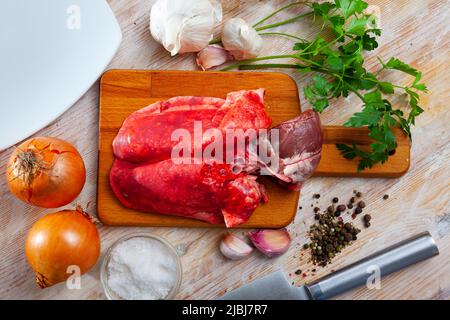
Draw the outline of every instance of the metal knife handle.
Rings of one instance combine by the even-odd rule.
[[[431,257],[439,254],[438,247],[428,231],[411,238],[403,241],[363,259],[348,266],[314,282],[314,283],[307,286],[312,298],[320,300],[329,298],[344,292],[355,287],[366,284],[367,280],[374,272],[379,271],[381,276],[387,275],[391,273]]]

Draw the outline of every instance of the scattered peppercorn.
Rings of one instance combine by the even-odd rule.
[[[300,269],[296,270],[295,273],[296,275],[300,275],[302,272],[302,270]]]
[[[300,205],[299,210],[302,210],[302,206],[301,207]]]
[[[383,200],[387,200],[389,197],[388,193],[387,195],[386,193],[383,197]]]
[[[335,256],[354,241],[358,239],[357,235],[362,231],[355,227],[353,223],[349,222],[344,222],[344,218],[341,215],[346,212],[354,219],[361,213],[366,206],[365,202],[360,199],[363,195],[360,191],[353,190],[353,195],[349,200],[348,204],[338,204],[340,198],[336,197],[332,197],[332,203],[324,212],[320,209],[316,200],[320,198],[320,194],[317,193],[313,194],[313,200],[310,207],[313,208],[315,223],[311,225],[308,234],[310,241],[303,245],[303,249],[310,249],[304,252],[310,254],[312,263],[323,267],[330,263]],[[363,216],[362,223],[367,229],[370,225],[371,216],[367,214]],[[306,277],[309,270],[302,273],[302,277]],[[353,209],[353,213],[347,210]],[[303,251],[299,254],[303,257]],[[315,269],[312,272],[314,276]]]
[[[308,233],[310,240],[308,246],[311,250],[311,259],[314,264],[321,266],[326,266],[345,247],[351,243],[360,231],[350,222],[344,223],[342,218],[338,217],[341,213],[340,211],[328,212],[328,210],[323,213],[317,213],[319,221],[312,225],[309,230]]]

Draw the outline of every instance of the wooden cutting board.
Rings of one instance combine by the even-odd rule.
[[[294,117],[301,112],[297,86],[294,80],[282,73],[257,72],[228,72],[172,71],[124,70],[111,70],[104,73],[100,81],[99,152],[97,207],[99,219],[107,225],[162,226],[185,227],[223,227],[223,225],[213,225],[200,221],[179,217],[140,212],[126,208],[117,200],[109,186],[109,172],[114,159],[111,144],[126,117],[135,111],[157,101],[183,95],[219,97],[224,98],[228,92],[245,89],[266,88],[266,110],[273,120],[274,125]],[[388,162],[358,174],[356,169],[357,161],[350,161],[342,158],[335,146],[339,142],[355,142],[360,145],[368,145],[371,141],[367,137],[367,129],[358,129],[335,126],[325,126],[322,159],[315,175],[320,176],[399,177],[408,170],[410,145],[409,140],[400,130],[396,131],[398,146],[396,153]],[[269,202],[259,206],[247,223],[240,226],[242,228],[278,228],[288,225],[293,219],[297,210],[299,193],[286,190],[270,179],[262,177],[258,180],[264,184],[268,192]]]

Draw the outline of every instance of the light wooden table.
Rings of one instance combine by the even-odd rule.
[[[372,227],[362,231],[358,240],[326,268],[318,268],[315,276],[304,279],[298,276],[292,278],[296,285],[315,279],[389,245],[425,230],[431,231],[442,252],[439,256],[383,279],[380,290],[357,289],[337,297],[343,299],[450,299],[450,272],[449,141],[450,119],[448,110],[449,96],[449,2],[444,0],[402,1],[377,0],[369,3],[378,6],[381,13],[381,25],[384,31],[380,40],[381,46],[367,58],[367,65],[375,68],[377,54],[385,59],[394,55],[422,70],[430,92],[421,102],[426,111],[418,120],[413,132],[414,139],[410,171],[400,179],[316,178],[308,181],[303,189],[300,204],[303,208],[289,228],[296,245],[305,243],[307,226],[314,222],[310,206],[312,193],[321,193],[320,203],[324,208],[334,195],[346,199],[355,188],[362,191],[368,204],[367,211],[373,215]],[[218,251],[218,242],[224,231],[215,229],[153,228],[122,228],[101,226],[102,253],[120,236],[137,231],[152,232],[166,237],[174,244],[188,244],[188,251],[182,258],[184,271],[182,287],[177,299],[207,299],[216,297],[228,288],[233,288],[278,268],[283,268],[288,275],[298,269],[311,269],[306,256],[301,256],[299,247],[293,245],[288,253],[277,259],[267,259],[257,254],[238,262],[226,261]],[[0,152],[0,299],[105,299],[99,280],[99,264],[82,279],[82,289],[70,291],[62,284],[43,290],[36,287],[33,275],[24,257],[24,242],[27,231],[38,218],[51,211],[28,206],[15,199],[8,191],[4,174],[6,162],[13,148]],[[194,55],[172,57],[153,41],[148,30],[148,12],[153,1],[143,0],[109,0],[121,26],[124,38],[121,47],[108,68],[165,69],[195,69]],[[98,124],[98,82],[70,110],[36,134],[60,137],[74,143],[84,157],[87,168],[87,182],[82,193],[75,201],[84,206],[90,204],[89,211],[95,213]],[[241,1],[223,0],[226,17],[237,16],[253,21],[280,6],[283,1]],[[334,102],[332,107],[321,115],[324,124],[342,124],[349,115],[360,107],[360,102],[353,97]],[[292,43],[287,39],[274,38],[267,42],[263,53],[288,52]],[[298,23],[283,29],[306,37],[314,32],[306,24]],[[300,88],[308,82],[309,76],[290,73],[297,81]],[[390,78],[401,83],[411,80],[398,73]],[[388,201],[381,200],[385,192],[391,196]],[[309,108],[301,93],[303,108]]]

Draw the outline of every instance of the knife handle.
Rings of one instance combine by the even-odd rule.
[[[428,232],[424,232],[409,239],[405,240],[354,263],[327,276],[318,280],[307,287],[312,298],[319,300],[327,299],[353,288],[359,286],[366,284],[368,279],[377,272],[381,277],[421,261],[439,254],[439,250],[434,240]]]

